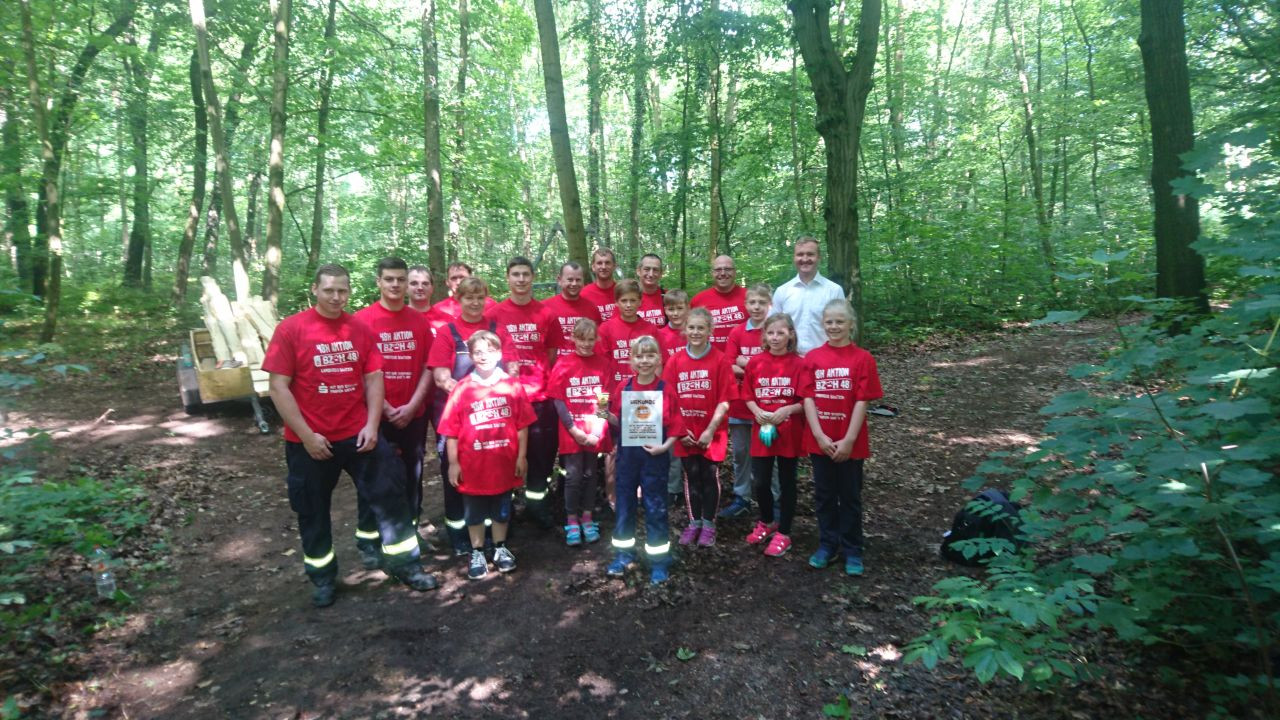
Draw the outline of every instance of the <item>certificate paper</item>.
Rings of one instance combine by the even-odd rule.
[[[623,391],[621,395],[621,446],[641,446],[662,443],[664,439],[661,419],[663,414],[663,392],[655,390],[648,391]]]

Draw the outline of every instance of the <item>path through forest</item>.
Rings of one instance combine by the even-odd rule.
[[[1049,694],[1000,683],[982,687],[956,664],[932,672],[899,663],[903,646],[920,632],[928,617],[910,601],[955,568],[937,558],[939,536],[968,494],[959,485],[989,450],[1025,448],[1045,422],[1036,412],[1053,395],[1074,385],[1064,370],[1098,353],[1102,324],[1025,330],[879,352],[886,401],[902,409],[898,418],[874,418],[867,490],[867,575],[853,581],[836,570],[814,571],[804,562],[817,538],[808,483],[803,478],[795,548],[782,560],[767,559],[741,542],[749,521],[723,523],[718,546],[684,553],[669,584],[655,590],[634,574],[622,582],[604,577],[608,540],[584,549],[565,549],[559,535],[520,527],[512,545],[521,563],[517,572],[468,583],[461,562],[441,555],[427,563],[443,580],[439,591],[417,595],[359,567],[352,542],[354,494],[349,483],[340,486],[334,511],[342,590],[335,607],[312,610],[292,514],[284,494],[281,438],[258,435],[243,407],[222,410],[209,417],[187,417],[178,403],[168,348],[153,348],[116,368],[44,391],[32,399],[41,410],[16,419],[60,432],[51,473],[77,462],[103,474],[143,470],[153,497],[153,527],[170,532],[170,569],[154,573],[125,624],[100,634],[84,660],[88,677],[54,690],[59,704],[44,710],[63,717],[307,718],[818,717],[823,705],[846,693],[857,717],[1096,717],[1163,705],[1155,688],[1130,682],[1126,670],[1111,666],[1107,680]],[[439,477],[432,474],[427,497],[439,497]]]

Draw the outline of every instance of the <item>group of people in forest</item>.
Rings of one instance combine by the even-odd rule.
[[[545,530],[555,526],[549,495],[557,461],[563,470],[564,540],[570,547],[598,542],[603,532],[595,517],[601,480],[614,515],[608,576],[624,576],[640,557],[636,530],[642,502],[645,528],[643,550],[652,584],[667,581],[672,563],[668,508],[684,503],[687,518],[676,543],[691,549],[717,543],[717,519],[745,517],[755,505],[760,515],[744,541],[775,558],[791,549],[798,459],[808,455],[812,463],[820,541],[807,562],[818,569],[843,559],[847,575],[863,573],[862,466],[869,454],[866,418],[869,402],[882,396],[875,360],[853,342],[856,319],[840,288],[819,274],[820,244],[806,235],[793,244],[796,277],[776,288],[738,285],[733,258],[721,254],[712,263],[713,284],[695,295],[662,287],[663,263],[654,253],[640,258],[633,278],[617,279],[615,254],[605,247],[593,251],[589,270],[570,260],[559,267],[556,296],[534,299],[534,264],[522,256],[506,262],[507,297],[499,303],[466,263],[454,262],[446,270],[447,298],[432,304],[435,277],[429,268],[389,256],[376,265],[379,300],[351,315],[344,311],[350,296],[350,273],[340,265],[321,265],[311,286],[316,305],[279,323],[263,365],[284,426],[288,498],[297,518],[314,606],[331,605],[338,586],[329,504],[342,470],[351,475],[358,491],[356,545],[364,567],[381,569],[415,590],[432,590],[439,582],[418,561],[432,544],[418,533],[429,423],[434,429],[443,490],[445,536],[472,580],[517,568],[507,537],[517,490],[522,487],[526,517]],[[732,498],[722,507],[718,466],[732,452]]]

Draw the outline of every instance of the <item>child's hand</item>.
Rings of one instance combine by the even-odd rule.
[[[643,446],[643,449],[652,456],[657,456],[662,454],[666,451],[663,445],[648,444]]]
[[[459,485],[461,473],[460,466],[456,463],[454,463],[449,465],[448,478],[449,483],[456,488]]]
[[[697,439],[694,437],[691,431],[686,430],[685,435],[680,438],[680,441],[684,447],[690,448],[696,446],[698,443]]]
[[[586,445],[591,444],[590,437],[582,430],[576,427],[570,430],[571,438],[580,445]]]
[[[836,443],[824,434],[815,435],[815,439],[822,452],[830,458],[833,458],[836,451],[837,450]]]
[[[697,441],[698,446],[705,450],[707,449],[714,438],[714,434],[711,428],[707,428],[699,437]]]
[[[736,378],[741,379],[745,374],[744,367],[738,364],[735,364],[730,367],[735,377]]]
[[[526,478],[528,469],[526,457],[522,455],[517,457],[515,465],[515,475],[523,480]]]
[[[853,438],[842,438],[840,441],[833,443],[834,449],[834,453],[829,453],[833,462],[839,463],[848,460],[851,454],[854,442]]]
[[[601,440],[600,436],[593,434],[587,434],[585,437],[585,442],[579,443],[587,447],[593,447],[599,444],[600,440]]]
[[[776,424],[773,413],[762,410],[755,411],[755,418],[758,425]]]

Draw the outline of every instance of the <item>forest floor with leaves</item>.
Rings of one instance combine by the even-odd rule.
[[[717,546],[680,552],[670,583],[651,588],[644,573],[606,579],[608,524],[600,544],[566,549],[559,533],[517,524],[511,544],[520,562],[517,572],[469,582],[462,561],[441,553],[424,562],[442,581],[435,592],[415,593],[359,566],[353,543],[355,491],[345,480],[335,493],[334,520],[341,589],[336,606],[312,609],[295,524],[283,487],[284,467],[280,434],[259,435],[244,404],[189,417],[178,403],[171,342],[104,357],[91,372],[32,391],[10,422],[51,431],[56,444],[44,466],[45,477],[131,475],[147,489],[151,524],[121,547],[120,584],[134,599],[91,637],[42,637],[46,652],[4,658],[0,678],[28,715],[73,718],[316,718],[479,717],[814,718],[845,695],[852,717],[957,718],[1162,717],[1180,715],[1187,707],[1150,681],[1139,662],[1081,638],[1096,678],[1068,686],[1036,691],[1001,679],[982,686],[955,660],[932,671],[901,663],[902,648],[925,628],[929,616],[911,602],[943,577],[963,571],[938,557],[939,538],[970,493],[960,486],[990,450],[1020,450],[1033,444],[1046,419],[1036,411],[1054,395],[1077,386],[1065,370],[1102,352],[1108,339],[1104,323],[1020,329],[877,350],[886,402],[901,409],[898,418],[873,417],[866,488],[867,575],[848,579],[838,567],[816,572],[805,561],[817,542],[810,482],[803,466],[794,548],[783,559],[770,559],[741,542],[753,519],[722,522]],[[94,590],[84,561],[66,556],[44,572],[51,591],[89,596]],[[438,513],[441,479],[431,471],[426,496]]]

